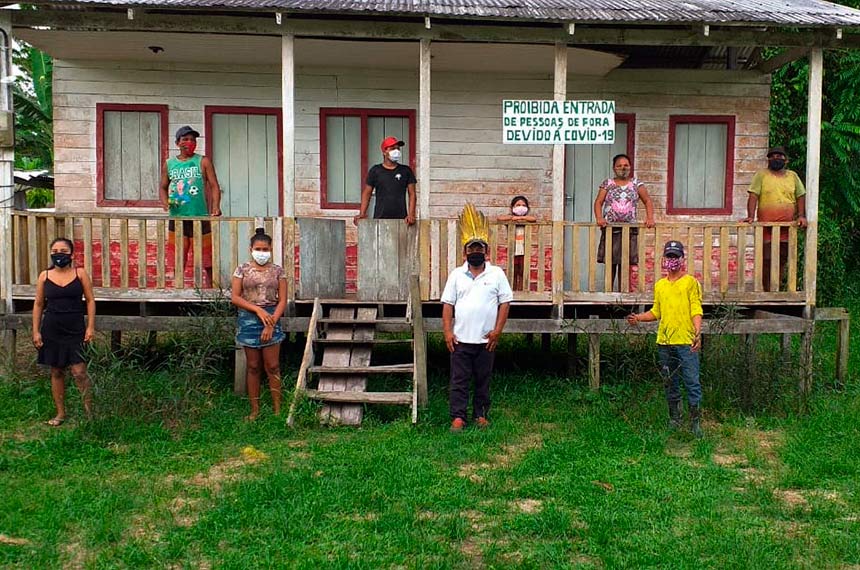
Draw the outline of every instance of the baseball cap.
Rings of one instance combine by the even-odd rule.
[[[191,126],[186,125],[181,127],[176,131],[175,138],[177,140],[186,135],[190,134],[196,137],[200,137],[200,133],[192,128]]]
[[[393,147],[391,146],[403,147],[406,143],[397,139],[396,137],[386,137],[382,142],[380,147],[383,152],[388,148]]]
[[[673,256],[684,257],[684,248],[682,243],[678,241],[673,240],[666,243],[664,247],[663,255],[666,256],[672,255]]]
[[[786,153],[785,148],[781,146],[776,146],[778,147],[773,147],[768,150],[767,156],[768,158],[775,154],[781,154],[788,158],[788,154]]]

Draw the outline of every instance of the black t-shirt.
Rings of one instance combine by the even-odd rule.
[[[373,215],[373,219],[404,219],[407,215],[407,204],[406,200],[408,185],[417,183],[413,170],[407,166],[398,163],[395,169],[387,169],[381,164],[377,164],[369,170],[366,180],[366,184],[375,189],[376,202]]]

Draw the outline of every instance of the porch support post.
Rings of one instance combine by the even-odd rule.
[[[419,104],[417,157],[418,161],[418,185],[417,189],[418,210],[417,215],[420,220],[430,220],[430,144],[431,100],[431,41],[427,39],[421,39],[419,53]]]
[[[0,243],[6,244],[0,250],[0,303],[0,315],[11,314],[13,310],[12,295],[12,236],[11,209],[14,192],[14,176],[13,172],[14,156],[14,142],[6,141],[0,147]],[[0,53],[0,76],[5,77],[12,75],[11,59],[12,41],[11,12],[0,9],[0,28],[3,32],[0,38],[2,49]],[[7,127],[11,136],[13,123],[12,110],[11,84],[4,83],[0,85],[0,112],[7,113]],[[0,329],[0,353],[8,355],[10,365],[14,365],[15,349],[15,331]]]
[[[563,319],[564,297],[563,287],[564,277],[564,230],[563,226],[564,216],[564,174],[565,148],[564,144],[554,144],[552,151],[552,218],[553,222],[552,241],[552,297],[554,317],[558,319]],[[568,64],[567,45],[563,42],[556,42],[554,53],[554,91],[553,96],[556,101],[564,101],[567,96],[567,74]]]
[[[552,220],[556,222],[564,220],[564,165],[565,149],[563,144],[554,144],[552,154]],[[565,43],[557,42],[555,46],[554,87],[554,100],[559,101],[565,101],[567,94],[567,70],[568,66],[567,47]]]
[[[805,317],[812,318],[816,302],[817,240],[821,131],[822,86],[823,80],[823,48],[812,48],[809,57],[809,79],[807,136],[806,179],[806,216],[809,224],[806,233],[804,273],[804,289],[806,293]]]
[[[294,116],[295,106],[295,78],[294,35],[285,32],[282,36],[281,69],[282,83],[281,87],[282,111],[282,158],[283,196],[283,216],[291,218],[295,216],[295,120]]]

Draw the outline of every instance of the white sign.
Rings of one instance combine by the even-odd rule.
[[[503,144],[613,144],[615,136],[615,101],[606,101],[503,100]]]

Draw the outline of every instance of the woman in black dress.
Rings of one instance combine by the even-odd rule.
[[[56,416],[47,422],[51,426],[60,426],[66,419],[64,400],[65,396],[65,369],[69,367],[82,396],[85,413],[89,419],[92,415],[92,390],[83,356],[83,345],[94,338],[95,304],[91,280],[85,270],[74,266],[72,257],[74,244],[66,238],[57,238],[51,244],[51,267],[39,275],[33,313],[33,342],[38,351],[38,363],[51,367],[51,382],[52,394],[56,408]],[[82,298],[86,299],[86,323],[84,319],[84,305]]]

